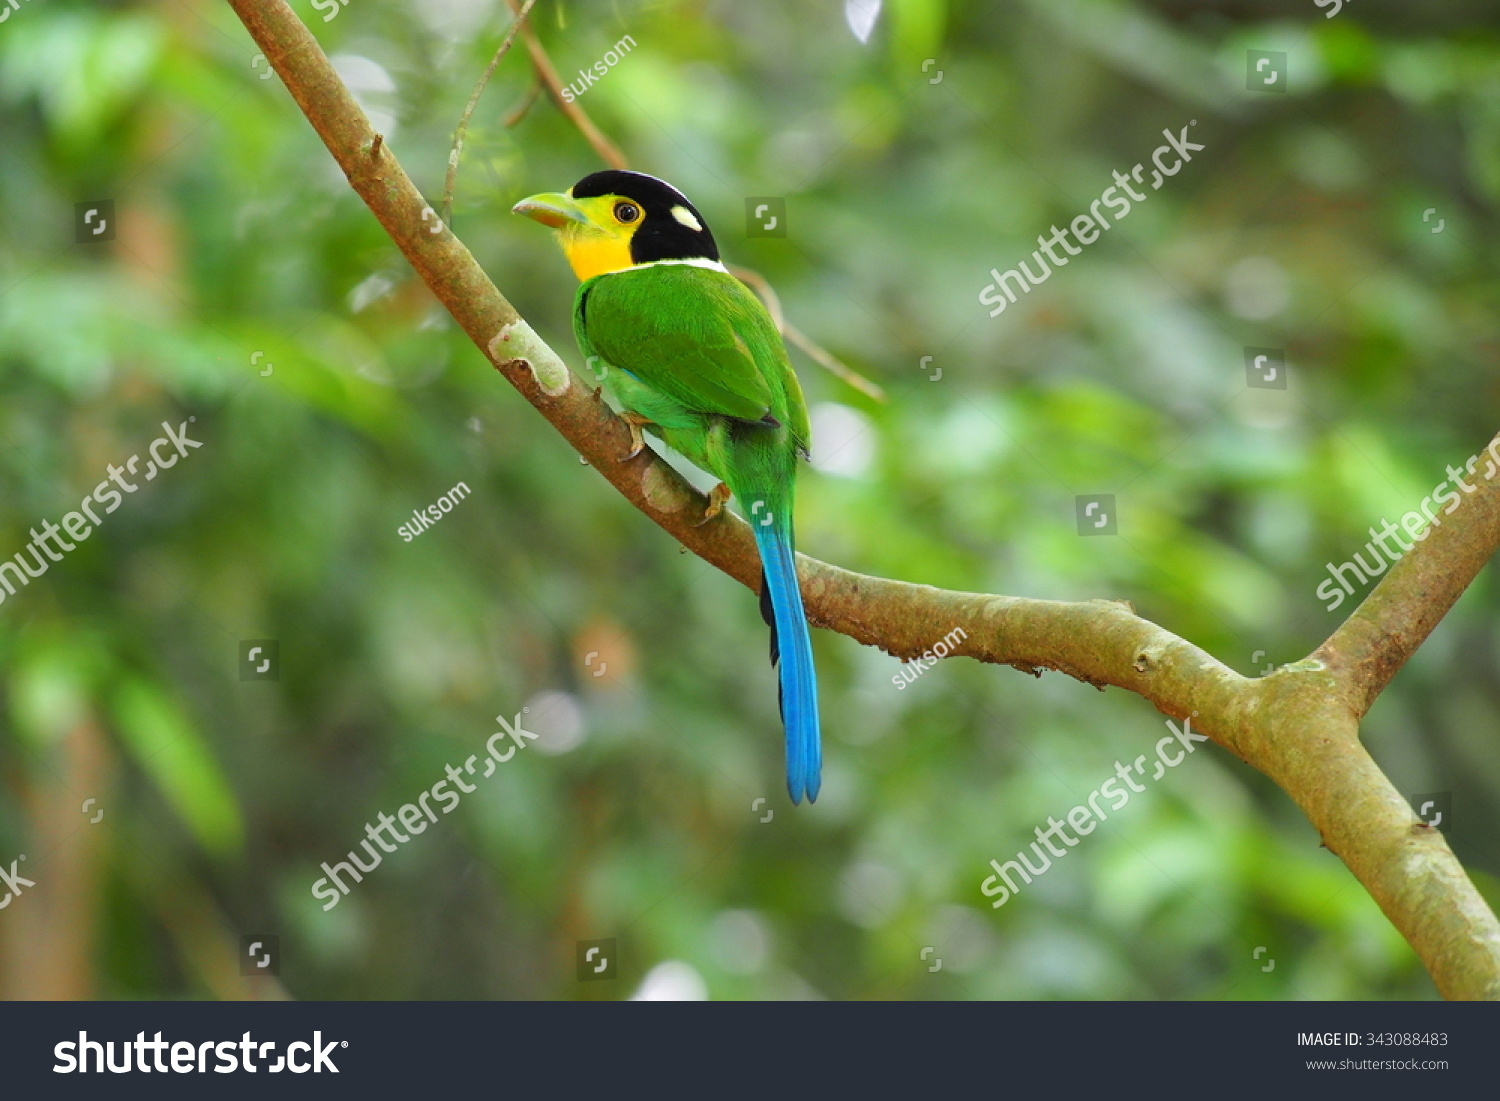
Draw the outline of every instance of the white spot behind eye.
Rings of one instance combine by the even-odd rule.
[[[702,232],[702,225],[689,209],[681,205],[672,206],[671,215],[681,224],[697,232]]]

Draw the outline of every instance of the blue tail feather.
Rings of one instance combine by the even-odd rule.
[[[816,800],[821,784],[821,751],[816,679],[809,632],[797,579],[790,520],[778,517],[771,525],[752,524],[763,567],[762,612],[771,628],[771,658],[778,671],[780,708],[785,729],[788,791],[793,803],[798,805],[805,793],[810,803]]]

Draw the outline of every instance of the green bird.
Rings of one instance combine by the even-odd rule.
[[[565,193],[537,194],[512,209],[552,228],[580,283],[574,302],[574,331],[583,355],[608,365],[608,382],[632,431],[631,459],[644,447],[643,427],[720,481],[711,494],[705,522],[717,515],[731,494],[747,512],[762,562],[761,613],[771,630],[771,660],[778,669],[781,713],[785,730],[788,792],[794,804],[815,800],[820,789],[821,753],[815,670],[795,565],[793,507],[797,459],[809,457],[810,429],[805,402],[776,326],[758,298],[723,266],[714,237],[701,214],[683,194],[662,180],[641,173],[610,170],[588,175]]]

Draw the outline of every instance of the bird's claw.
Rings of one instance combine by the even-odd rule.
[[[621,458],[620,462],[628,462],[640,454],[646,447],[642,426],[652,423],[648,419],[632,413],[622,413],[621,417],[630,432],[631,450]]]
[[[721,513],[732,494],[725,483],[720,482],[708,493],[708,503],[703,518],[693,526],[702,527]]]

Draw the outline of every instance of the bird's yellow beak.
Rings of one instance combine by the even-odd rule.
[[[524,215],[542,224],[555,229],[562,229],[571,222],[589,226],[592,222],[571,196],[561,193],[541,193],[521,200],[512,209],[512,213]]]

